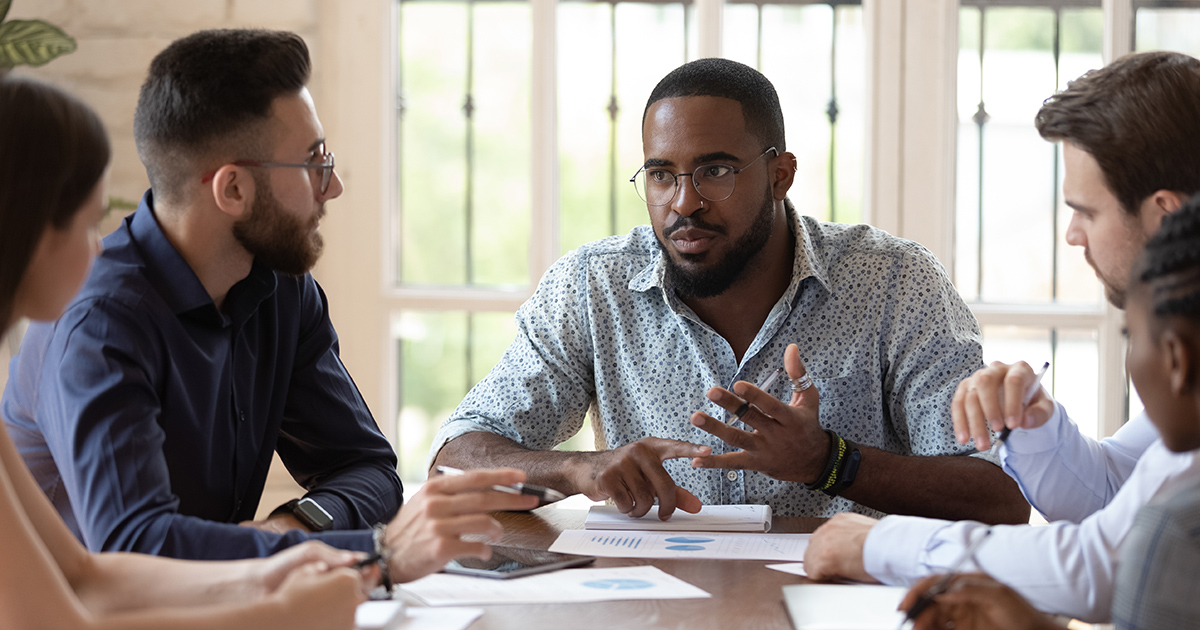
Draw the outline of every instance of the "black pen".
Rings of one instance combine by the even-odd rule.
[[[908,623],[916,619],[933,601],[936,596],[946,592],[950,582],[968,559],[972,558],[982,543],[992,533],[991,529],[985,529],[982,535],[971,542],[943,578],[937,581],[926,593],[919,596],[907,613],[897,630],[901,629]]]
[[[360,570],[377,563],[384,555],[378,552],[374,552],[369,555],[356,561],[350,565],[350,568]]]
[[[541,503],[549,503],[562,500],[566,498],[564,494],[554,489],[532,484],[517,483],[510,485],[494,485],[490,487],[496,491],[512,494],[536,496]],[[463,470],[447,466],[439,466],[435,469],[440,473],[450,475],[460,475],[465,474]]]

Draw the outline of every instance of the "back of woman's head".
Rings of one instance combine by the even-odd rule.
[[[1149,311],[1159,317],[1181,317],[1200,324],[1200,194],[1185,202],[1181,208],[1165,217],[1158,231],[1147,243],[1139,262],[1134,266],[1134,281],[1149,288]]]
[[[105,130],[97,115],[86,104],[59,89],[37,80],[0,75],[0,334],[12,319],[14,296],[42,235],[47,228],[65,229],[98,183],[110,160],[111,150]]]

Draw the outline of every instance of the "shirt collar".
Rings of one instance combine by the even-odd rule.
[[[215,307],[210,296],[192,269],[164,234],[157,220],[153,205],[153,193],[148,189],[130,223],[131,239],[136,243],[146,264],[147,275],[158,292],[174,313],[179,314],[208,305]]]
[[[220,326],[243,322],[267,296],[275,291],[277,279],[273,271],[255,260],[249,275],[231,288],[226,298],[232,318],[221,313],[194,271],[162,231],[154,211],[152,190],[148,189],[130,223],[130,232],[144,259],[147,275],[157,291],[176,315],[187,313]]]
[[[789,304],[793,301],[801,284],[806,278],[813,277],[827,291],[831,292],[830,285],[827,279],[827,270],[823,260],[817,254],[818,244],[814,244],[814,238],[807,224],[808,220],[800,218],[790,200],[785,200],[785,207],[788,214],[789,228],[793,234],[800,235],[796,240],[791,282],[783,297]],[[630,280],[629,290],[643,292],[655,288],[659,288],[666,292],[666,254],[660,250],[657,257]]]

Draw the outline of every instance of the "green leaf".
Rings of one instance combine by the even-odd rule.
[[[0,0],[0,22],[2,22],[6,16],[11,6],[12,0]]]
[[[76,41],[57,27],[41,20],[14,20],[0,24],[0,67],[10,67],[23,64],[33,66],[42,65],[61,55],[75,51],[77,46]]]

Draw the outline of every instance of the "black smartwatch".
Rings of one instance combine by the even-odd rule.
[[[275,509],[271,514],[271,516],[281,513],[290,513],[311,531],[316,532],[326,531],[332,527],[333,523],[332,516],[314,500],[310,498],[293,499]]]

